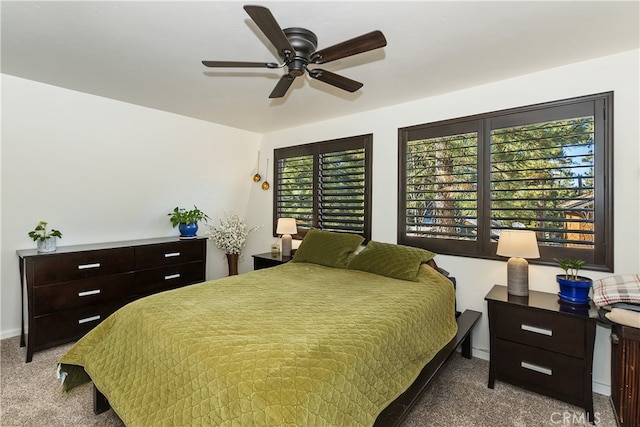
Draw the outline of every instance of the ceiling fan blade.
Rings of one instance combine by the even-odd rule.
[[[209,61],[205,60],[201,62],[208,67],[219,67],[242,68],[271,68],[269,69],[278,68],[282,68],[281,64],[273,63],[250,62],[232,61]]]
[[[386,46],[387,43],[385,38],[381,31],[377,30],[318,51],[312,54],[311,58],[311,62],[319,64],[328,62],[365,52]]]
[[[319,69],[315,69],[313,70],[309,70],[309,75],[313,78],[329,84],[349,92],[354,92],[363,87],[363,83],[359,82],[325,70]]]
[[[294,49],[279,25],[268,8],[260,6],[245,5],[244,9],[264,34],[284,58],[288,58],[294,51]]]
[[[284,74],[281,78],[269,96],[269,98],[280,98],[285,95],[295,79],[295,77],[288,74]]]

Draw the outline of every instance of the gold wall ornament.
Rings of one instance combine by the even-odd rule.
[[[266,178],[268,174],[268,169],[269,159],[267,158],[265,173],[265,179],[261,186],[262,190],[268,190],[270,187],[270,185]]]
[[[253,177],[253,181],[255,182],[259,182],[261,180],[261,176],[259,173],[260,155],[260,151],[258,152],[256,168],[256,172]]]

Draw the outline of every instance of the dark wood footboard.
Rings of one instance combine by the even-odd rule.
[[[106,397],[99,391],[95,385],[93,385],[93,406],[94,414],[98,415],[99,414],[105,412],[110,409],[110,405]]]
[[[481,312],[470,310],[466,310],[457,318],[458,328],[458,333],[448,344],[444,346],[424,368],[414,383],[401,395],[380,413],[374,424],[375,427],[382,427],[399,426],[418,401],[423,392],[427,389],[431,382],[440,370],[460,345],[462,344],[461,351],[462,356],[466,358],[471,358],[471,332],[474,326],[481,316]]]

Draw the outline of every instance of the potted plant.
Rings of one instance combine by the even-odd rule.
[[[242,250],[245,246],[247,237],[250,233],[260,228],[260,226],[256,226],[248,229],[243,219],[236,214],[230,216],[226,215],[224,219],[220,219],[220,227],[209,226],[209,232],[207,233],[209,240],[213,241],[216,246],[226,254],[229,270],[229,275],[234,275],[238,274],[238,258]]]
[[[588,304],[589,300],[589,292],[592,286],[592,279],[578,275],[579,270],[585,265],[585,261],[581,259],[554,259],[565,273],[555,276],[560,288],[559,298],[563,301],[575,304]]]
[[[54,252],[57,248],[57,238],[62,238],[62,234],[59,230],[53,229],[47,232],[47,222],[41,220],[34,229],[27,234],[35,241],[37,241],[37,248],[38,252]]]
[[[191,238],[195,237],[198,230],[198,221],[211,219],[206,214],[194,205],[194,208],[190,210],[183,208],[175,207],[173,211],[168,214],[173,227],[178,226],[180,233],[180,237],[187,238]]]

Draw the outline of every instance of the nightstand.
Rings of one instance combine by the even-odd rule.
[[[490,336],[490,362],[488,388],[494,388],[496,379],[585,408],[590,423],[594,422],[592,387],[592,368],[597,312],[593,304],[586,306],[576,306],[559,303],[557,294],[534,291],[529,291],[529,297],[519,297],[508,295],[506,286],[495,285],[485,297],[488,305]]]
[[[284,256],[280,253],[276,254],[272,254],[269,252],[264,253],[252,255],[254,260],[254,270],[272,267],[283,264],[291,260],[294,256]]]

